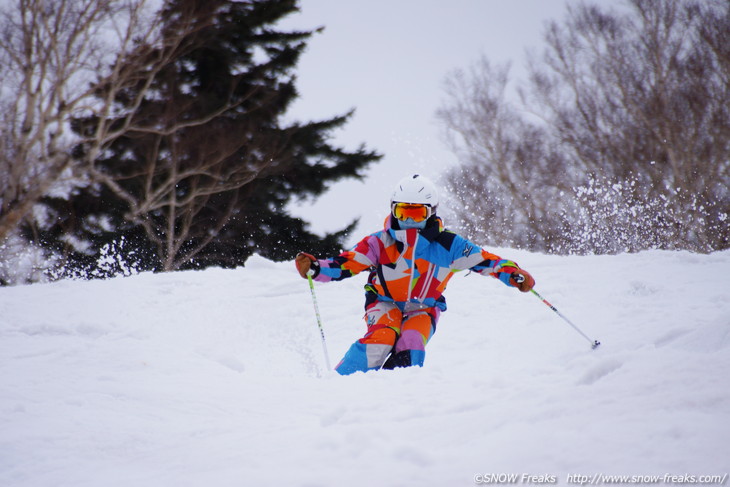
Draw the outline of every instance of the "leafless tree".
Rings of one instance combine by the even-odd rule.
[[[554,230],[544,223],[552,219],[555,206],[551,201],[570,189],[570,174],[565,172],[565,163],[550,145],[544,127],[525,121],[521,113],[508,99],[506,93],[509,77],[509,66],[492,66],[484,57],[467,72],[456,70],[445,79],[446,106],[436,113],[447,129],[447,142],[459,157],[461,165],[451,171],[446,183],[447,208],[452,209],[449,221],[454,221],[465,233],[486,243],[534,248],[547,246],[554,237]],[[522,228],[530,228],[529,232],[515,231]]]
[[[630,2],[631,16],[604,12],[596,7],[583,7],[570,11],[569,24],[562,28],[553,22],[547,34],[549,51],[545,58],[547,69],[533,68],[533,101],[547,112],[573,163],[591,177],[604,180],[607,185],[622,184],[621,201],[612,200],[610,204],[647,205],[654,214],[658,208],[650,202],[664,200],[663,211],[652,227],[658,224],[665,236],[680,247],[706,251],[728,245],[727,224],[723,223],[729,210],[730,122],[727,46],[729,5],[724,2],[659,2],[636,0]],[[709,37],[724,33],[725,44],[715,37],[713,44]],[[626,185],[630,181],[637,182],[633,187]],[[562,100],[570,98],[570,106]]]
[[[98,130],[81,137],[70,130],[70,121],[76,117],[91,116],[106,119],[117,109],[114,99],[118,92],[131,84],[140,82],[140,75],[150,79],[154,72],[142,73],[125,64],[125,53],[146,44],[153,44],[158,29],[143,0],[18,0],[4,8],[0,14],[0,122],[2,133],[0,140],[0,243],[6,238],[31,211],[40,198],[52,191],[67,191],[74,180],[86,177],[89,165],[108,142],[127,129],[128,124],[122,123],[112,126],[99,125]],[[71,149],[82,141],[89,149],[83,159],[73,158]],[[97,97],[97,86],[101,82],[111,87],[104,99]],[[124,119],[125,113],[116,113],[117,118]]]
[[[42,197],[54,192],[70,192],[74,185],[104,184],[128,204],[127,220],[141,225],[157,247],[165,270],[171,270],[187,260],[214,237],[234,211],[238,192],[277,157],[277,143],[268,144],[268,152],[245,164],[227,164],[229,157],[245,143],[230,136],[231,131],[222,126],[219,137],[191,141],[197,132],[189,129],[211,123],[220,115],[242,103],[240,98],[192,120],[176,116],[185,109],[170,102],[165,113],[151,119],[137,113],[146,97],[155,96],[149,89],[161,70],[188,50],[187,38],[212,23],[212,16],[193,15],[192,10],[179,12],[177,19],[166,19],[167,31],[158,30],[163,23],[143,0],[20,0],[0,18],[0,71],[3,75],[0,97],[2,132],[0,147],[0,242],[19,226]],[[123,164],[111,171],[101,164],[108,146],[123,137],[148,137],[153,141],[142,156],[143,163],[127,168]],[[224,216],[201,225],[199,218],[208,201],[225,193]],[[132,190],[122,182],[134,178],[144,179],[144,187]],[[95,121],[79,131],[78,120]],[[192,248],[181,249],[190,240],[197,242]],[[77,130],[71,131],[71,123],[77,124]]]
[[[729,57],[730,5],[721,0],[664,2],[645,0],[630,0],[622,11],[604,9],[592,3],[569,8],[565,23],[552,22],[545,33],[547,49],[542,58],[531,58],[529,83],[522,91],[522,100],[536,118],[523,117],[526,127],[513,127],[512,136],[522,144],[534,138],[533,146],[544,146],[551,168],[535,167],[526,180],[547,185],[530,187],[530,199],[538,199],[555,210],[540,223],[549,229],[537,229],[537,225],[517,226],[515,233],[551,233],[552,250],[613,251],[658,247],[707,251],[730,246],[727,218],[730,211],[730,108]],[[509,192],[511,181],[524,175],[514,170],[529,162],[512,151],[509,157],[498,156],[482,157],[478,163],[489,167],[493,175],[500,166],[504,174],[491,179],[491,189]],[[511,203],[503,208],[508,220],[532,211],[528,206]],[[494,122],[481,120],[472,130],[488,132],[487,137],[493,140],[498,136],[488,126]],[[465,173],[472,175],[476,166],[467,166]],[[462,176],[452,175],[452,181],[458,184]],[[487,76],[473,82],[490,82]],[[536,247],[550,251],[550,245]]]

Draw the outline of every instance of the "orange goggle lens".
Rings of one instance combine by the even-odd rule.
[[[431,216],[431,207],[427,205],[421,204],[395,203],[394,202],[392,211],[393,215],[399,220],[405,221],[410,218],[415,222],[421,222],[427,219]]]

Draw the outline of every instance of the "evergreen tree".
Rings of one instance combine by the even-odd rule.
[[[207,0],[168,0],[161,11],[163,42],[154,46],[141,46],[128,64],[143,72],[164,56],[173,59],[158,71],[151,85],[141,84],[116,100],[126,108],[141,90],[147,91],[133,121],[136,128],[121,135],[96,162],[90,184],[67,199],[45,200],[55,213],[56,223],[36,236],[63,253],[71,265],[93,267],[103,246],[124,240],[127,257],[140,269],[171,270],[219,265],[228,267],[240,265],[254,252],[276,260],[289,259],[302,247],[328,254],[339,249],[343,238],[356,222],[341,231],[321,237],[309,232],[307,223],[288,214],[285,208],[293,198],[314,197],[323,193],[331,183],[347,177],[360,178],[365,167],[381,156],[362,147],[352,153],[328,144],[330,133],[347,122],[350,114],[316,122],[284,124],[281,118],[297,95],[292,72],[312,32],[278,32],[270,26],[285,15],[297,11],[296,0]],[[75,123],[76,131],[93,131],[99,123],[120,123],[113,120],[83,119]],[[99,97],[105,96],[106,88],[99,85]]]

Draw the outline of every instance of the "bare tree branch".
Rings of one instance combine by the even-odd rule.
[[[54,188],[61,191],[63,181],[81,177],[104,145],[120,134],[101,124],[95,134],[75,135],[69,129],[71,120],[81,115],[92,116],[105,120],[114,108],[114,98],[121,90],[138,81],[139,73],[125,66],[125,53],[141,41],[153,42],[158,30],[143,0],[20,0],[0,14],[0,71],[3,75],[0,98],[3,133],[0,152],[0,241],[7,237],[28,214],[37,201]],[[96,83],[100,72],[106,72],[105,78],[112,86],[105,100],[98,99]],[[89,148],[86,159],[78,160],[72,157],[72,148],[82,142]]]

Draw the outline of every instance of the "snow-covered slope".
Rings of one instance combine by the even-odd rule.
[[[566,485],[573,475],[726,475],[730,469],[730,251],[702,255],[653,251],[619,256],[561,257],[492,249],[515,260],[535,275],[539,292],[602,346],[593,352],[588,342],[537,299],[476,275],[456,275],[447,292],[449,305],[427,350],[426,367],[340,377],[324,369],[323,352],[307,284],[288,263],[276,264],[255,256],[241,269],[134,276],[94,282],[65,282],[0,289],[0,486],[131,486],[468,486],[518,473],[517,483],[528,484],[527,473]],[[316,287],[330,356],[336,363],[352,341],[362,335],[362,277]]]

